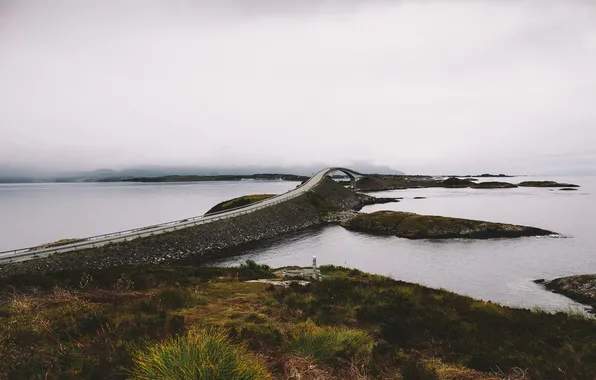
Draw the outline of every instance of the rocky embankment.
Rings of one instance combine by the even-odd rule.
[[[589,275],[578,275],[560,278],[544,283],[546,288],[552,291],[566,296],[574,300],[592,307],[592,311],[596,313],[596,274]]]
[[[359,214],[341,223],[344,227],[350,230],[393,235],[403,238],[414,239],[439,239],[460,238],[479,239],[502,238],[513,238],[531,236],[543,236],[555,234],[553,232],[533,227],[515,225],[447,217],[422,215],[404,212],[386,211],[379,211],[368,214]]]
[[[357,194],[330,179],[326,179],[312,190],[296,198],[261,210],[227,219],[186,228],[176,231],[132,240],[74,252],[60,253],[46,257],[15,263],[0,265],[0,277],[10,274],[29,273],[44,273],[61,270],[88,270],[127,265],[153,264],[183,260],[191,260],[199,263],[229,255],[229,249],[244,244],[269,239],[317,225],[345,220],[351,217],[350,213],[376,201],[374,197]]]
[[[419,215],[401,212],[385,211],[362,215],[356,211],[367,205],[380,203],[399,202],[399,198],[376,198],[368,195],[355,193],[330,179],[326,179],[312,190],[294,199],[247,214],[166,233],[74,252],[60,253],[33,260],[0,265],[0,276],[30,273],[44,273],[63,270],[91,270],[117,266],[151,264],[185,261],[201,263],[234,254],[233,248],[245,244],[272,238],[318,225],[329,223],[340,224],[349,229],[377,233],[387,233],[410,239],[437,238],[471,238],[484,239],[488,238],[548,235],[552,232],[536,228],[452,218]],[[233,199],[228,205],[234,206]]]

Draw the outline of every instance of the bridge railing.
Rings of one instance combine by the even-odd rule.
[[[136,228],[92,236],[80,239],[80,241],[44,248],[37,246],[5,251],[0,251],[0,262],[13,259],[24,256],[57,253],[86,248],[93,248],[96,243],[98,244],[113,241],[117,241],[120,237],[124,240],[131,240],[137,238],[150,236],[173,231],[190,226],[195,226],[252,212],[277,204],[281,203],[299,196],[303,193],[302,188],[321,174],[322,171],[285,193],[247,205],[228,210],[213,213],[207,216],[204,215],[186,218],[145,227]],[[316,183],[320,182],[321,177]]]
[[[73,243],[42,248],[38,246],[0,252],[0,262],[8,262],[29,256],[35,257],[44,254],[50,254],[71,251],[79,249],[93,248],[113,242],[126,241],[138,238],[152,236],[192,226],[196,226],[214,221],[230,218],[238,215],[251,213],[258,210],[296,198],[309,189],[304,190],[305,187],[313,187],[323,179],[326,174],[335,170],[348,171],[359,176],[360,174],[344,168],[331,168],[322,170],[315,174],[309,179],[303,182],[294,188],[283,194],[244,206],[211,214],[207,216],[203,215],[178,220],[149,226],[93,236],[81,239]]]

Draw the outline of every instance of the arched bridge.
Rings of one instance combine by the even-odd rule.
[[[350,178],[351,186],[351,187],[354,191],[356,188],[356,181],[360,178],[364,177],[365,176],[361,174],[350,169],[339,167],[333,167],[335,168],[330,168],[326,169],[325,168],[326,172],[324,175],[332,176],[334,174],[338,172],[342,172]]]
[[[52,254],[99,247],[108,244],[121,242],[130,240],[174,231],[186,228],[243,215],[293,199],[311,190],[321,182],[325,177],[341,171],[350,178],[352,188],[355,189],[356,181],[364,175],[347,168],[337,167],[322,169],[296,188],[285,193],[245,206],[234,209],[212,214],[208,216],[199,216],[160,224],[147,227],[121,231],[79,239],[68,244],[50,247],[33,247],[0,252],[0,263],[26,260],[46,256]]]

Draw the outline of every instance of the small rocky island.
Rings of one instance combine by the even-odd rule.
[[[514,184],[506,182],[493,181],[489,181],[487,182],[483,182],[475,184],[476,185],[471,186],[471,188],[478,189],[495,189],[512,188],[516,188],[519,186]]]
[[[342,223],[344,227],[350,230],[393,235],[403,238],[414,239],[441,239],[460,238],[475,239],[510,238],[553,235],[553,232],[533,227],[456,218],[437,216],[421,215],[407,212],[385,211],[380,211],[368,214],[360,214]]]
[[[537,187],[560,188],[578,188],[579,186],[580,185],[565,183],[560,183],[553,181],[524,181],[519,184],[520,187]]]

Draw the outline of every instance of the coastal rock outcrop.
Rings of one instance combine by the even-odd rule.
[[[401,197],[377,197],[369,196],[365,194],[357,194],[361,202],[362,207],[370,205],[391,203],[400,202],[401,199],[404,199]]]
[[[513,188],[517,188],[518,186],[514,184],[506,182],[492,181],[488,181],[490,182],[481,182],[476,184],[472,186],[471,187],[475,189],[494,189]]]
[[[596,274],[592,274],[590,275],[578,275],[559,278],[555,279],[544,284],[546,288],[552,291],[566,296],[574,300],[592,307],[592,311],[596,313]]]
[[[444,180],[440,182],[439,182],[437,187],[454,188],[463,188],[475,186],[476,184],[475,182],[469,179],[460,179],[455,177],[451,177],[449,178]]]
[[[450,177],[446,179],[428,176],[400,176],[378,175],[370,175],[359,179],[356,183],[356,188],[360,191],[369,192],[395,190],[401,190],[413,188],[500,188],[530,187],[575,188],[580,186],[572,184],[560,183],[553,181],[526,181],[516,184],[500,181],[483,182],[477,183],[477,178],[465,177]],[[492,175],[483,175],[480,177],[487,178],[492,177]],[[498,178],[509,177],[498,175]]]
[[[560,183],[553,181],[526,181],[519,183],[518,186],[523,187],[550,187],[571,188],[576,188],[580,187],[579,185],[566,183]]]
[[[439,239],[460,238],[479,239],[502,238],[512,238],[530,236],[543,236],[555,234],[553,232],[533,227],[515,225],[456,218],[437,216],[421,215],[405,212],[383,211],[366,214],[360,214],[342,224],[345,228],[351,230],[394,235],[398,237],[412,239]]]

